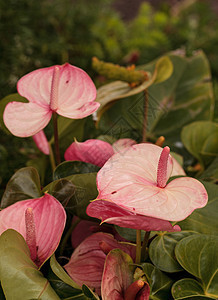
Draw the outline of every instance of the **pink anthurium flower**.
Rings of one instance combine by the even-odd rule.
[[[184,219],[189,215],[197,208],[200,208],[206,205],[208,198],[207,193],[203,185],[196,179],[185,177],[177,178],[166,184],[171,174],[176,175],[173,171],[173,161],[170,155],[170,151],[169,147],[162,148],[158,146],[150,144],[139,144],[131,147],[124,153],[120,153],[116,154],[110,158],[98,173],[97,178],[97,183],[99,194],[96,201],[90,203],[87,209],[87,214],[104,220],[112,218],[117,216],[113,210],[108,209],[109,205],[119,207],[120,211],[126,220],[140,220],[143,216],[155,218],[168,221],[179,221]],[[99,207],[103,205],[99,201],[104,202],[105,209],[100,211]],[[93,212],[95,207],[98,211],[98,216]]]
[[[40,151],[47,155],[49,155],[50,152],[49,145],[48,141],[45,134],[43,130],[40,131],[34,135],[33,134],[33,139],[36,145]]]
[[[0,234],[1,234],[8,229],[13,229],[20,233],[25,239],[30,250],[31,259],[35,262],[35,264],[39,267],[52,255],[58,246],[62,234],[65,226],[66,218],[66,214],[62,205],[52,196],[46,193],[43,197],[39,198],[20,201],[4,209],[0,213]]]
[[[131,268],[133,262],[130,256],[119,249],[116,249],[109,252],[106,259],[105,263],[102,277],[101,292],[102,300],[149,300],[150,290],[148,283],[140,279],[133,282],[133,276]]]
[[[112,235],[103,232],[99,232],[90,236],[83,241],[75,250],[72,255],[70,260],[64,267],[72,279],[80,286],[84,284],[88,285],[90,288],[95,289],[96,294],[100,295],[101,291],[101,282],[104,265],[105,260],[108,253],[113,249],[119,248],[131,256],[134,261],[135,257],[135,246],[129,243],[125,243],[116,241]]]
[[[26,137],[34,135],[45,127],[49,122],[53,112],[65,117],[73,119],[80,119],[90,115],[97,110],[100,104],[94,101],[96,97],[96,89],[94,84],[88,75],[81,69],[67,63],[63,65],[57,65],[50,67],[36,70],[24,76],[18,81],[17,88],[19,94],[29,100],[29,103],[13,102],[7,104],[3,116],[6,127],[15,135],[21,137]]]
[[[67,149],[64,156],[67,161],[69,160],[74,161],[82,161],[88,163],[89,163],[102,167],[109,158],[115,153],[120,152],[137,143],[135,141],[131,139],[121,139],[117,141],[112,145],[107,142],[101,140],[95,139],[91,139],[84,142],[78,142],[76,141],[71,144]]]

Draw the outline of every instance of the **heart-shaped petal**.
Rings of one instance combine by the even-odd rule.
[[[35,143],[39,150],[43,152],[44,154],[49,155],[50,151],[49,146],[49,144],[45,134],[43,130],[40,131],[33,136],[33,139]]]
[[[46,193],[43,197],[34,199],[30,199],[18,202],[4,209],[0,213],[0,234],[9,228],[18,231],[26,240],[26,234],[25,213],[28,208],[32,208],[32,210],[34,217],[36,235],[37,257],[37,264],[39,268],[54,252],[58,246],[59,242],[65,226],[66,218],[66,214],[64,209],[62,205],[52,196]]]

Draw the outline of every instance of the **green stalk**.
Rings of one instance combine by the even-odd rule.
[[[147,136],[146,138],[147,132],[147,123],[148,119],[147,121],[148,117],[148,92],[146,88],[143,93],[144,93],[144,113],[143,126],[142,137],[142,141],[143,143],[147,141]]]
[[[136,257],[135,262],[136,264],[140,264],[141,260],[141,230],[136,230]]]
[[[52,113],[53,119],[53,124],[54,132],[54,136],[55,152],[56,162],[58,166],[61,162],[60,153],[59,146],[58,131],[57,116],[56,112],[54,112]]]
[[[145,232],[144,239],[143,241],[141,253],[142,261],[145,261],[147,253],[147,247],[149,239],[150,233],[150,231],[146,231],[148,232]]]

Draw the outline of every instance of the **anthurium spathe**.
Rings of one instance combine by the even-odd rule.
[[[119,248],[132,257],[133,261],[135,258],[135,246],[129,243],[125,243],[116,241],[112,235],[103,232],[99,232],[92,235],[87,238],[76,248],[71,257],[69,263],[64,266],[65,269],[73,280],[80,286],[84,284],[88,285],[90,288],[94,289],[97,294],[100,295],[101,287],[101,282],[104,265],[105,260],[108,253],[113,249]]]
[[[110,251],[106,259],[103,272],[102,279],[101,290],[102,300],[149,300],[150,290],[148,283],[140,279],[133,282],[133,262],[130,256],[119,249],[115,249]]]
[[[50,152],[49,145],[48,141],[45,134],[43,130],[40,131],[34,135],[33,134],[33,139],[35,143],[39,150],[43,152],[44,154],[49,155]]]
[[[109,158],[115,153],[120,152],[137,143],[136,142],[135,140],[129,139],[125,138],[127,139],[120,139],[118,140],[112,145],[107,142],[101,140],[95,139],[90,139],[80,143],[76,141],[71,144],[67,149],[64,156],[65,160],[80,161],[93,164],[102,167]]]
[[[83,118],[91,114],[96,111],[100,104],[94,101],[96,97],[96,89],[94,84],[88,75],[81,69],[67,63],[63,65],[57,65],[50,67],[36,70],[24,76],[18,81],[17,86],[18,93],[29,101],[29,103],[11,102],[6,106],[3,117],[6,126],[15,136],[23,137],[32,136],[44,128],[50,120],[53,112],[65,117],[75,119]]]
[[[208,199],[207,193],[203,185],[198,180],[187,177],[176,178],[169,183],[167,182],[171,174],[176,175],[173,171],[173,161],[170,155],[170,151],[169,147],[162,148],[158,146],[150,144],[139,144],[133,146],[123,153],[119,153],[112,156],[106,163],[98,173],[97,178],[97,183],[99,194],[96,201],[92,202],[87,209],[87,213],[92,216],[89,212],[91,206],[93,212],[94,206],[99,205],[98,200],[107,200],[104,202],[110,202],[118,206],[128,212],[127,216],[129,212],[143,216],[147,216],[163,220],[174,221],[179,221],[185,219],[194,210],[205,206]],[[107,211],[107,218],[114,217],[114,214]],[[98,218],[102,218],[99,211]]]
[[[25,239],[30,250],[30,254],[32,259],[39,268],[54,252],[58,246],[62,234],[65,226],[66,218],[66,214],[62,205],[52,196],[46,193],[43,197],[39,198],[20,201],[4,209],[0,213],[0,234],[1,234],[8,229],[13,229],[20,233]]]

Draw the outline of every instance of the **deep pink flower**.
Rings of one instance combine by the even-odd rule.
[[[105,260],[108,253],[113,249],[119,248],[131,256],[134,261],[135,257],[135,245],[130,244],[116,241],[112,235],[100,232],[98,232],[90,236],[83,241],[74,251],[68,264],[67,263],[64,267],[72,279],[80,286],[84,284],[88,285],[90,288],[95,289],[96,294],[100,295],[101,287],[101,282],[104,265]]]
[[[149,300],[150,290],[148,283],[140,279],[133,282],[133,275],[131,269],[133,262],[131,258],[127,254],[117,249],[109,252],[106,259],[105,263],[102,277],[101,292],[102,300]]]
[[[43,152],[44,154],[49,155],[50,152],[49,145],[48,141],[45,134],[43,130],[40,131],[34,135],[33,134],[33,139],[35,143],[39,150]]]
[[[109,159],[98,173],[97,178],[97,183],[99,194],[96,200],[89,204],[87,211],[88,215],[99,218],[108,222],[120,225],[120,226],[147,230],[151,230],[151,226],[140,228],[138,226],[143,223],[143,217],[148,221],[147,217],[152,218],[156,218],[167,221],[179,221],[184,219],[191,214],[194,209],[202,207],[206,205],[208,198],[207,193],[203,185],[195,179],[187,177],[176,178],[167,184],[170,175],[177,175],[173,170],[173,160],[169,154],[170,150],[169,147],[162,148],[158,146],[150,144],[139,144],[133,146],[124,153],[119,153],[114,155]],[[123,225],[120,217],[117,213],[123,214]],[[152,230],[161,230],[153,228]]]
[[[18,81],[17,88],[19,94],[29,100],[29,103],[13,102],[7,104],[3,116],[6,127],[15,135],[21,137],[25,137],[34,135],[45,127],[49,122],[53,112],[65,117],[75,119],[83,118],[91,114],[96,111],[100,104],[94,101],[96,97],[96,89],[94,84],[88,75],[81,69],[67,63],[63,65],[57,65],[50,67],[36,70],[24,76]]]
[[[66,218],[66,214],[62,205],[52,196],[46,193],[43,197],[39,198],[20,201],[4,209],[0,213],[0,235],[7,229],[13,229],[20,233],[25,239],[30,250],[31,259],[35,262],[35,264],[39,267],[54,253],[58,245],[65,226]]]
[[[64,156],[65,160],[78,161],[82,161],[88,163],[89,163],[102,167],[105,163],[114,153],[121,152],[131,146],[137,143],[135,141],[131,139],[120,139],[118,140],[112,145],[107,142],[100,140],[94,139],[90,139],[83,142],[78,142],[76,141],[71,144],[67,149]]]

